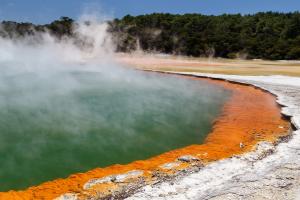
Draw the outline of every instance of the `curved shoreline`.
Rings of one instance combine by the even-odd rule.
[[[85,173],[74,174],[65,179],[59,179],[42,184],[39,186],[31,187],[24,191],[0,193],[0,199],[43,199],[52,199],[66,193],[70,193],[83,197],[92,196],[101,191],[101,197],[106,197],[115,191],[121,190],[116,182],[111,180],[103,180],[103,178],[113,174],[123,174],[134,170],[138,170],[143,173],[133,173],[128,176],[133,182],[142,180],[141,186],[155,182],[160,180],[153,173],[162,173],[162,179],[166,175],[172,175],[187,169],[198,167],[196,170],[201,168],[205,164],[212,161],[218,160],[253,150],[253,147],[260,141],[265,141],[276,142],[277,138],[288,134],[289,122],[283,119],[280,113],[280,109],[276,102],[274,96],[260,89],[249,86],[223,81],[205,79],[213,84],[217,84],[233,91],[232,96],[229,101],[225,103],[222,114],[217,120],[212,131],[208,136],[204,145],[192,145],[184,148],[171,151],[147,160],[134,162],[127,165],[114,165],[103,169],[98,168]],[[96,184],[86,189],[82,188],[94,178]],[[255,97],[262,101],[258,105],[249,103],[249,99],[254,102]],[[194,157],[185,156],[185,161],[176,160],[183,155],[190,155]],[[260,130],[251,131],[251,127],[255,126],[257,130],[259,126],[264,127]],[[255,120],[256,114],[262,114],[260,120]],[[237,102],[239,107],[245,110],[238,110]],[[265,109],[266,104],[271,107]],[[249,110],[253,109],[250,116]],[[273,119],[267,119],[273,115]],[[247,111],[248,115],[243,115]],[[255,132],[260,132],[259,136]],[[240,147],[242,142],[243,148]],[[228,134],[231,134],[231,139]]]
[[[296,78],[280,76],[241,76],[214,74],[178,72],[169,72],[172,73],[200,77],[219,79],[250,85],[260,88],[276,96],[276,101],[281,107],[281,111],[283,115],[289,118],[294,128],[292,132],[288,137],[280,138],[277,143],[273,144],[262,142],[258,143],[255,151],[241,155],[211,163],[201,171],[188,175],[181,179],[174,182],[161,184],[160,185],[144,188],[127,199],[133,200],[138,199],[194,199],[209,199],[213,200],[234,199],[278,199],[289,199],[291,200],[300,198],[300,158],[299,160],[300,152],[300,114],[299,110],[300,106],[300,78]]]

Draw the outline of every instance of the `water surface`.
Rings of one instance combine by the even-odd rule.
[[[106,73],[90,70],[65,70],[41,73],[23,71],[18,73],[10,73],[2,69],[0,77],[0,190],[21,189],[60,177],[66,177],[72,173],[83,172],[98,167],[102,167],[118,163],[124,164],[139,159],[145,159],[164,152],[192,144],[201,144],[211,129],[212,123],[221,110],[222,106],[229,95],[229,92],[219,87],[200,80],[194,80],[165,75],[139,72]]]

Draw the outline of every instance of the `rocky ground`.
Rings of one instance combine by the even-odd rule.
[[[241,156],[237,156],[212,163],[204,167],[198,172],[190,174],[183,178],[144,187],[127,199],[133,200],[136,199],[196,199],[224,200],[228,199],[232,200],[239,199],[253,199],[266,200],[264,199],[277,200],[300,199],[300,101],[300,78],[295,78],[283,76],[244,76],[224,75],[193,73],[180,73],[189,75],[216,78],[254,85],[263,89],[267,90],[277,96],[279,104],[283,105],[282,112],[285,116],[290,117],[295,128],[292,132],[290,137],[286,138],[281,138],[276,146],[266,142],[262,142],[257,145],[257,150]]]

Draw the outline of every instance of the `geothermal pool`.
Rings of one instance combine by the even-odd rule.
[[[21,189],[57,178],[62,178],[74,173],[83,172],[98,167],[103,167],[118,163],[126,163],[160,154],[167,151],[193,144],[201,144],[211,129],[213,121],[220,113],[222,106],[230,94],[227,90],[202,80],[194,80],[164,75],[128,70],[114,71],[113,73],[75,68],[71,70],[52,70],[45,73],[45,69],[16,71],[2,66],[0,76],[0,190]]]

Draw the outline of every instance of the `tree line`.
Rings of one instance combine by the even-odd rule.
[[[111,34],[113,39],[116,44],[116,51],[121,52],[127,52],[134,51],[139,49],[148,52],[154,52],[181,55],[194,56],[211,56],[227,58],[237,58],[283,60],[300,59],[300,12],[289,13],[267,12],[262,12],[250,15],[232,14],[226,14],[215,16],[211,15],[191,14],[178,15],[174,14],[155,13],[146,15],[134,16],[128,15],[120,19],[115,19],[108,22],[108,30]],[[20,23],[3,21],[1,24],[0,36],[5,37],[20,37],[37,32],[47,31],[59,38],[66,36],[73,36],[72,27],[75,21],[67,17],[63,17],[47,25],[36,25],[29,23]]]

